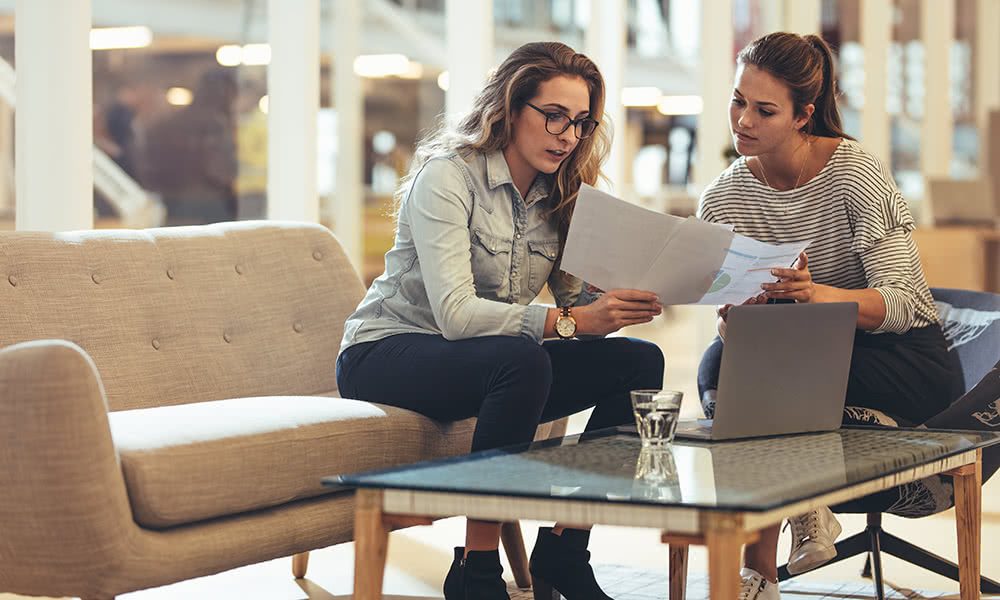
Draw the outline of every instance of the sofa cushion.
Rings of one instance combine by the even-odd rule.
[[[319,481],[325,476],[357,472],[468,452],[475,419],[444,424],[403,409],[340,398],[313,396],[270,396],[213,401],[109,413],[109,420],[136,522],[148,528],[161,528],[273,506],[328,492]]]

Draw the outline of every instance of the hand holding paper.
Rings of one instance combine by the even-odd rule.
[[[735,233],[727,226],[709,223],[693,217],[685,219],[648,210],[621,200],[583,184],[578,197],[562,261],[562,269],[603,289],[627,288],[647,290],[657,293],[662,304],[739,304],[761,292],[761,284],[774,281],[770,268],[789,267],[810,242],[774,245],[761,242]]]
[[[817,288],[814,284],[808,266],[808,257],[804,251],[799,256],[792,267],[772,269],[770,273],[778,279],[775,283],[763,283],[764,290],[769,298],[806,303],[812,303],[816,298]]]

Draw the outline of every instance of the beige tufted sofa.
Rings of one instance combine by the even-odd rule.
[[[0,591],[35,595],[104,598],[352,540],[353,502],[350,492],[331,493],[320,485],[321,476],[371,469],[463,452],[469,448],[474,419],[446,425],[400,409],[338,398],[335,365],[344,321],[363,295],[363,286],[333,235],[320,225],[269,222],[246,222],[169,229],[0,234],[0,495]]]

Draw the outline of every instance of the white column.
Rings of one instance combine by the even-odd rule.
[[[772,1],[759,2],[757,5],[760,28],[763,34],[786,30],[784,0],[770,0]]]
[[[987,155],[988,118],[990,110],[1000,110],[1000,78],[997,74],[1000,63],[1000,3],[996,0],[977,0],[976,9],[976,46],[973,53],[975,64],[975,86],[976,94],[974,106],[976,111],[980,150],[979,158],[980,172],[984,173],[985,162]],[[993,144],[1000,145],[1000,140],[994,140]],[[1000,190],[996,190],[997,197],[1000,198]],[[1000,152],[999,148],[994,152]]]
[[[821,0],[784,0],[785,16],[785,30],[802,35],[819,34],[821,29]],[[891,0],[882,0],[888,2]]]
[[[343,246],[351,262],[360,273],[363,267],[363,207],[364,203],[363,166],[364,143],[363,136],[363,90],[360,78],[353,70],[353,61],[360,52],[360,38],[362,23],[362,9],[361,0],[335,0],[331,14],[333,36],[334,72],[331,95],[337,116],[337,136],[338,144],[335,169],[336,186],[332,194],[334,225],[334,232]]]
[[[623,127],[619,128],[620,134],[623,140],[624,170],[620,180],[622,184],[614,186],[618,189],[625,190],[633,196],[632,200],[634,200],[635,192],[635,181],[633,167],[636,158],[639,152],[642,148],[643,127],[641,121],[635,120],[630,122],[626,120]]]
[[[0,101],[0,211],[7,213],[16,209],[15,203],[14,180],[14,129],[13,125],[14,113],[13,108],[4,101]]]
[[[626,129],[626,111],[621,100],[621,92],[624,87],[624,76],[626,67],[627,45],[625,17],[628,6],[624,0],[591,0],[589,8],[590,14],[590,23],[585,36],[585,53],[596,63],[604,78],[606,94],[604,112],[601,127],[608,127],[613,133],[612,143],[609,156],[603,167],[603,171],[610,181],[611,191],[623,192],[626,163],[625,141]]]
[[[93,228],[92,67],[89,33],[91,26],[91,0],[17,0],[15,21],[16,89],[17,102],[16,118],[16,229],[23,230],[62,231]]]
[[[953,118],[950,99],[950,57],[955,28],[955,0],[922,0],[920,7],[921,12],[920,19],[925,61],[924,102],[921,136],[921,164],[924,177],[947,177],[950,172],[953,138]]]
[[[703,0],[701,5],[700,26],[701,63],[699,70],[700,76],[700,93],[703,99],[703,113],[698,117],[697,136],[697,156],[693,178],[699,192],[712,181],[728,166],[722,154],[732,143],[729,127],[728,107],[732,91],[734,74],[733,35],[732,0]]]
[[[446,113],[450,119],[459,118],[471,109],[475,98],[481,90],[489,72],[495,66],[493,0],[446,0],[447,70],[449,74],[449,85],[446,94]]]
[[[862,0],[860,6],[860,40],[864,55],[864,86],[863,91],[864,105],[861,111],[861,141],[867,150],[886,165],[890,165],[890,117],[887,111],[888,52],[891,40],[892,16],[892,4],[886,0]]]
[[[317,117],[319,105],[319,0],[298,0],[294,2],[269,0],[268,13],[271,60],[268,70],[269,109],[268,114],[268,219],[319,222],[319,204],[317,186]]]

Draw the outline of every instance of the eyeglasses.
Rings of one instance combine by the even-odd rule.
[[[576,119],[572,119],[567,115],[561,112],[555,111],[546,111],[530,103],[524,103],[545,117],[545,128],[548,133],[554,135],[559,135],[566,131],[570,126],[574,126],[574,134],[579,139],[584,139],[590,137],[594,132],[599,124],[599,122],[589,117],[584,117]]]

